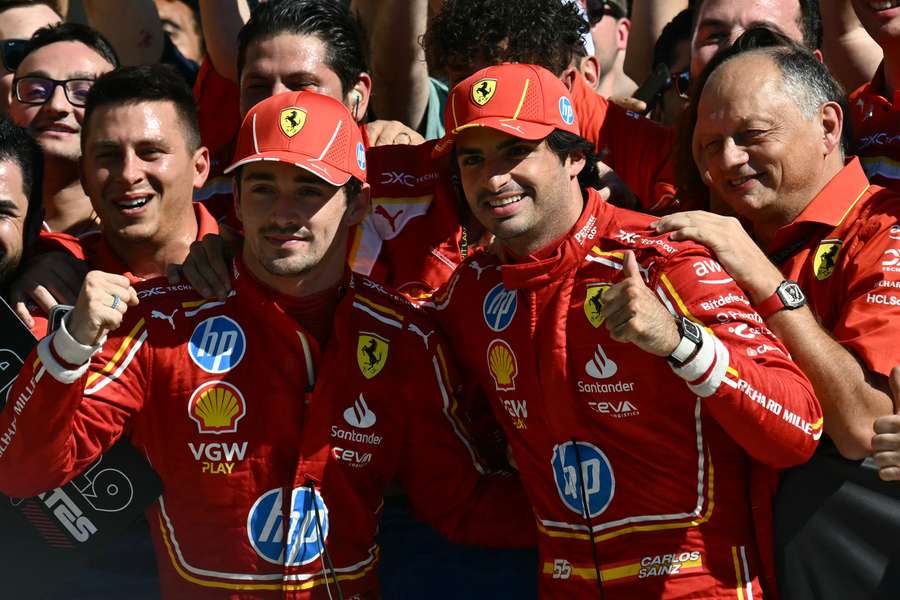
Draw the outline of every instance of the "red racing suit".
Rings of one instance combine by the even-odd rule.
[[[359,228],[352,246],[349,259],[352,270],[390,285],[414,300],[426,298],[446,281],[457,266],[477,245],[478,241],[469,237],[464,221],[470,216],[459,186],[453,184],[453,172],[449,157],[434,159],[431,155],[436,139],[417,146],[386,146],[369,148],[367,155],[372,211]],[[674,130],[660,125],[611,103],[593,91],[579,75],[573,84],[572,99],[581,127],[581,135],[592,143],[598,156],[612,168],[639,199],[645,210],[659,213],[673,209],[675,204],[671,153],[674,142]]]
[[[860,157],[864,169],[871,182],[900,192],[900,92],[895,92],[891,98],[883,96],[886,87],[883,63],[877,71],[871,82],[865,84],[850,94],[848,100],[852,130],[854,136],[853,153]]]
[[[63,329],[43,340],[16,381],[7,410],[0,414],[0,489],[11,496],[28,497],[69,481],[125,433],[162,478],[165,493],[148,511],[164,598],[330,598],[338,581],[346,598],[378,597],[376,532],[384,487],[396,478],[403,486],[417,515],[457,542],[524,547],[535,543],[534,518],[516,477],[486,473],[467,440],[464,422],[458,418],[457,383],[440,336],[424,316],[368,279],[349,275],[328,343],[323,349],[285,310],[289,302],[275,297],[238,266],[233,295],[224,301],[202,301],[191,291],[156,280],[137,285],[140,302],[87,364],[72,356],[85,351]]]
[[[575,227],[548,257],[507,264],[488,252],[469,258],[432,298],[434,312],[459,358],[465,375],[479,381],[504,429],[539,524],[540,586],[541,598],[597,598],[599,569],[606,599],[760,598],[761,560],[771,562],[770,523],[759,523],[771,509],[771,489],[764,487],[772,470],[802,463],[812,455],[822,431],[821,411],[810,384],[752,308],[741,290],[702,245],[668,240],[648,227],[652,217],[607,205],[591,190],[583,213]],[[604,324],[602,292],[619,279],[625,250],[633,249],[646,282],[669,310],[703,325],[703,343],[696,357],[679,369],[631,344],[612,341]]]

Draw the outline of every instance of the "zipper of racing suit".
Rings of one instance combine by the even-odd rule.
[[[577,476],[581,493],[582,501],[582,515],[585,519],[587,524],[598,589],[598,595],[601,600],[605,600],[605,592],[602,577],[599,557],[593,530],[592,520],[588,503],[588,496],[580,452],[577,440],[573,437],[572,442],[575,453],[578,466]]]
[[[327,547],[324,540],[320,514],[316,500],[316,487],[314,481],[310,480],[305,485],[310,491],[310,496],[315,518],[316,534],[322,553],[322,574],[324,578],[326,589],[329,599],[333,600],[329,579],[333,580],[338,600],[343,600],[343,593]],[[304,405],[303,409],[304,415],[308,406],[311,402],[316,382],[315,366],[308,340],[305,334],[298,330],[297,332],[300,340],[304,355],[307,373],[307,382],[304,392]],[[290,539],[286,539],[285,544],[289,543]],[[298,533],[302,535],[303,531]]]

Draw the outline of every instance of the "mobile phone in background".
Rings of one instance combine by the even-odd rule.
[[[63,318],[73,309],[74,306],[57,304],[50,311],[48,321],[48,333],[55,331],[59,328]]]
[[[671,74],[668,66],[664,63],[658,63],[651,74],[639,87],[631,96],[642,101],[646,104],[646,109],[642,114],[647,114],[655,107],[661,95],[671,83]]]

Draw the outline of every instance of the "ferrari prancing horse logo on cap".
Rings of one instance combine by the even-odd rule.
[[[479,80],[472,85],[471,92],[472,100],[480,106],[484,106],[493,96],[496,90],[497,80],[493,78],[484,78]]]
[[[306,110],[295,107],[289,107],[281,110],[279,122],[282,132],[289,137],[292,137],[301,131],[305,123],[307,114]]]

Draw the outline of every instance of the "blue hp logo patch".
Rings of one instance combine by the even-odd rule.
[[[356,149],[356,158],[358,165],[361,170],[365,171],[366,167],[366,160],[365,149],[362,143],[358,141]]]
[[[575,113],[571,102],[567,96],[561,96],[559,100],[559,111],[563,122],[569,125],[573,124],[575,119]]]
[[[594,445],[584,442],[577,442],[577,452],[575,442],[566,443],[555,446],[551,463],[558,492],[564,504],[571,510],[581,516],[585,515],[582,499],[586,496],[590,518],[596,517],[606,510],[614,496],[615,480],[611,465],[604,453]]]
[[[263,559],[271,563],[288,566],[297,566],[307,564],[318,558],[322,552],[328,535],[329,523],[327,507],[318,491],[312,491],[304,486],[293,490],[291,496],[290,518],[286,534],[282,510],[283,490],[279,488],[269,490],[258,498],[250,510],[247,521],[247,533],[252,546]],[[318,526],[315,518],[318,510]]]
[[[188,346],[189,355],[195,364],[208,373],[219,374],[227,372],[239,364],[245,354],[246,344],[244,332],[237,322],[222,315],[209,318],[198,324],[191,336]]]
[[[497,285],[489,291],[484,300],[483,307],[483,312],[485,321],[489,328],[495,332],[500,332],[506,329],[511,322],[515,314],[517,306],[517,294],[515,290],[506,290],[502,283]]]

